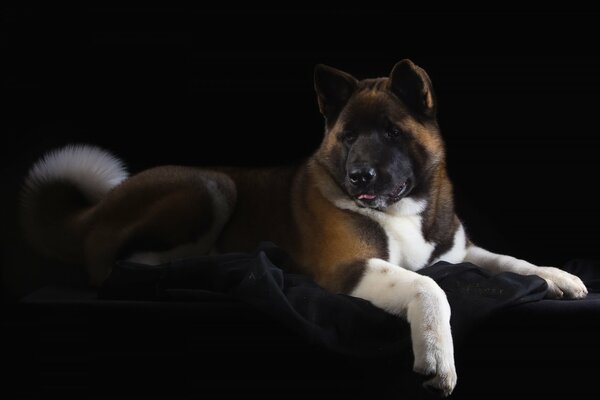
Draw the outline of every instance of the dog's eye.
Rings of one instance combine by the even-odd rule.
[[[343,134],[342,138],[343,142],[347,144],[351,144],[355,141],[357,137],[356,133],[352,132],[347,132]]]
[[[390,139],[394,139],[398,138],[401,134],[401,132],[398,128],[394,127],[393,127],[386,129],[385,134],[386,138]]]

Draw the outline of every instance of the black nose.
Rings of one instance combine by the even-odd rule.
[[[374,168],[367,166],[362,166],[358,167],[354,167],[349,171],[348,175],[351,183],[356,186],[365,186],[373,181],[376,176],[376,172]]]

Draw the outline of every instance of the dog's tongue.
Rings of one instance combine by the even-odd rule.
[[[372,200],[376,197],[375,195],[363,193],[364,194],[360,194],[358,197],[359,200]]]

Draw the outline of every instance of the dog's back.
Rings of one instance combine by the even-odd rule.
[[[128,178],[121,161],[103,150],[89,146],[70,146],[48,154],[31,169],[23,196],[23,220],[31,242],[45,254],[72,263],[85,264],[93,285],[100,285],[109,274],[116,259],[126,259],[147,264],[157,264],[179,258],[202,255],[216,252],[251,251],[262,241],[273,241],[290,253],[298,271],[308,274],[324,286],[334,291],[346,291],[356,280],[361,268],[353,268],[353,264],[367,257],[380,256],[386,252],[385,235],[378,226],[367,218],[336,207],[324,198],[315,183],[316,175],[326,173],[312,162],[290,167],[257,169],[219,168],[210,171],[196,168],[170,166],[153,168]]]

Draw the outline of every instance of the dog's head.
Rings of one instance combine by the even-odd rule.
[[[444,148],[436,120],[436,102],[430,79],[425,71],[409,60],[403,60],[395,65],[389,77],[359,81],[347,73],[324,65],[318,65],[315,70],[315,86],[320,110],[326,120],[326,135],[317,153],[317,160],[329,173],[342,190],[360,206],[383,210],[411,193],[415,195],[425,189],[424,185],[438,165],[444,161]]]

